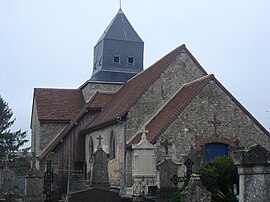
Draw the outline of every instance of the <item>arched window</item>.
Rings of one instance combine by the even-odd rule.
[[[116,155],[116,143],[115,136],[113,131],[111,131],[110,138],[110,159],[114,159]]]
[[[89,162],[93,161],[92,160],[92,158],[94,150],[93,140],[92,136],[90,136],[89,141]]]

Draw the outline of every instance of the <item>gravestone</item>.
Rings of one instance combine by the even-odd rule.
[[[208,191],[203,185],[199,176],[195,174],[192,174],[188,185],[183,192],[180,193],[180,196],[181,202],[210,202],[211,200],[211,192]]]
[[[247,202],[245,201],[254,202],[258,202],[256,201],[265,202],[270,202],[269,186],[270,188],[270,164],[269,162],[270,152],[259,145],[255,145],[248,150],[237,151],[234,160],[236,165],[238,169],[239,179],[239,196],[240,202]]]
[[[141,140],[138,144],[134,145],[132,145],[133,153],[133,169],[132,176],[134,181],[133,186],[133,196],[137,196],[150,195],[150,189],[154,187],[156,187],[156,174],[154,154],[156,147],[157,146],[150,144],[146,138],[146,136],[147,130],[143,129],[142,131],[142,135]]]
[[[172,176],[177,175],[178,173],[178,164],[174,163],[171,159],[165,159],[165,160],[156,166],[156,168],[158,172],[157,178],[158,182],[158,189],[156,193],[156,201],[159,202],[170,202],[174,194],[178,189],[177,185],[173,184],[171,180]]]
[[[96,151],[93,155],[94,162],[93,163],[90,181],[90,186],[95,188],[104,189],[109,189],[110,187],[109,183],[108,170],[108,156],[103,150],[101,146],[101,141],[100,143],[97,150]]]
[[[0,199],[6,198],[4,196],[4,195],[10,193],[12,193],[14,190],[14,172],[8,168],[4,168],[6,169],[0,169]]]
[[[84,178],[84,177],[83,173],[75,173],[71,175],[70,182],[70,192],[73,192],[86,189],[87,188],[86,181]]]
[[[37,170],[35,162],[35,155],[33,152],[32,156],[32,160],[31,167],[26,176],[25,177],[25,202],[42,202],[43,200],[43,182],[44,182],[42,174]]]

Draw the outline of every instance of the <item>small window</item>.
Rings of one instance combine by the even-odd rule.
[[[134,64],[134,57],[128,57],[128,63],[130,64]]]
[[[113,62],[116,63],[120,63],[120,57],[116,56],[113,57]]]

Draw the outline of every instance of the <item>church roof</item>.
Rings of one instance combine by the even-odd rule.
[[[113,94],[112,93],[102,92],[96,92],[92,98],[87,102],[74,119],[65,129],[60,132],[42,152],[39,156],[39,158],[43,158],[44,157],[54,149],[57,145],[68,133],[76,124],[85,113],[89,110],[94,109],[94,110],[103,108],[109,103],[112,98]]]
[[[192,101],[202,90],[212,79],[229,97],[230,97],[232,101],[236,103],[237,106],[241,108],[244,112],[266,135],[270,136],[270,133],[250,114],[219,81],[215,78],[213,74],[207,75],[195,80],[185,84],[182,87],[163,107],[146,125],[144,129],[149,132],[145,134],[147,139],[150,143],[154,144],[165,131],[179,116],[188,106]],[[142,133],[140,132],[132,138],[129,144],[137,144],[140,142]]]
[[[176,57],[180,54],[183,49],[194,59],[198,66],[205,75],[207,74],[205,71],[187,49],[185,45],[181,45],[162,58],[151,66],[131,79],[114,95],[112,100],[100,114],[87,126],[80,132],[85,133],[99,127],[99,126],[110,123],[117,120],[118,117],[123,117],[145,92],[151,85],[153,83],[158,79],[164,70],[168,68],[168,67]]]
[[[121,9],[120,8],[118,12],[109,25],[99,39],[96,45],[100,43],[99,42],[105,39],[126,41],[139,42],[143,42],[130,23]]]
[[[165,104],[163,108],[159,111],[157,115],[153,117],[151,121],[147,124],[146,124],[145,128],[149,132],[146,134],[147,138],[150,143],[155,143],[156,141],[160,136],[172,123],[186,108],[191,102],[199,93],[209,82],[211,80],[214,78],[214,75],[207,75],[198,79],[185,84],[182,87],[169,102]],[[142,133],[138,133],[131,141],[131,144],[137,144],[141,139],[141,137]]]
[[[85,104],[83,96],[81,90],[75,89],[59,89],[39,88],[35,88],[34,91],[34,98],[36,102],[37,111],[38,115],[38,119],[41,121],[70,121],[74,119],[84,105]]]

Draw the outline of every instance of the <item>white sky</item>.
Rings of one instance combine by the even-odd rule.
[[[270,0],[190,0],[186,1],[178,0],[122,0],[122,9],[133,26],[145,43],[144,58],[144,67],[147,67],[179,45],[185,44],[191,52],[208,73],[212,73],[265,128],[270,128],[270,17]],[[92,72],[93,48],[100,36],[117,12],[119,7],[118,0],[0,0],[0,94],[13,110],[16,121],[12,130],[22,129],[28,131],[28,138],[30,138],[30,122],[33,92],[34,87],[69,88],[77,88],[89,78]]]

